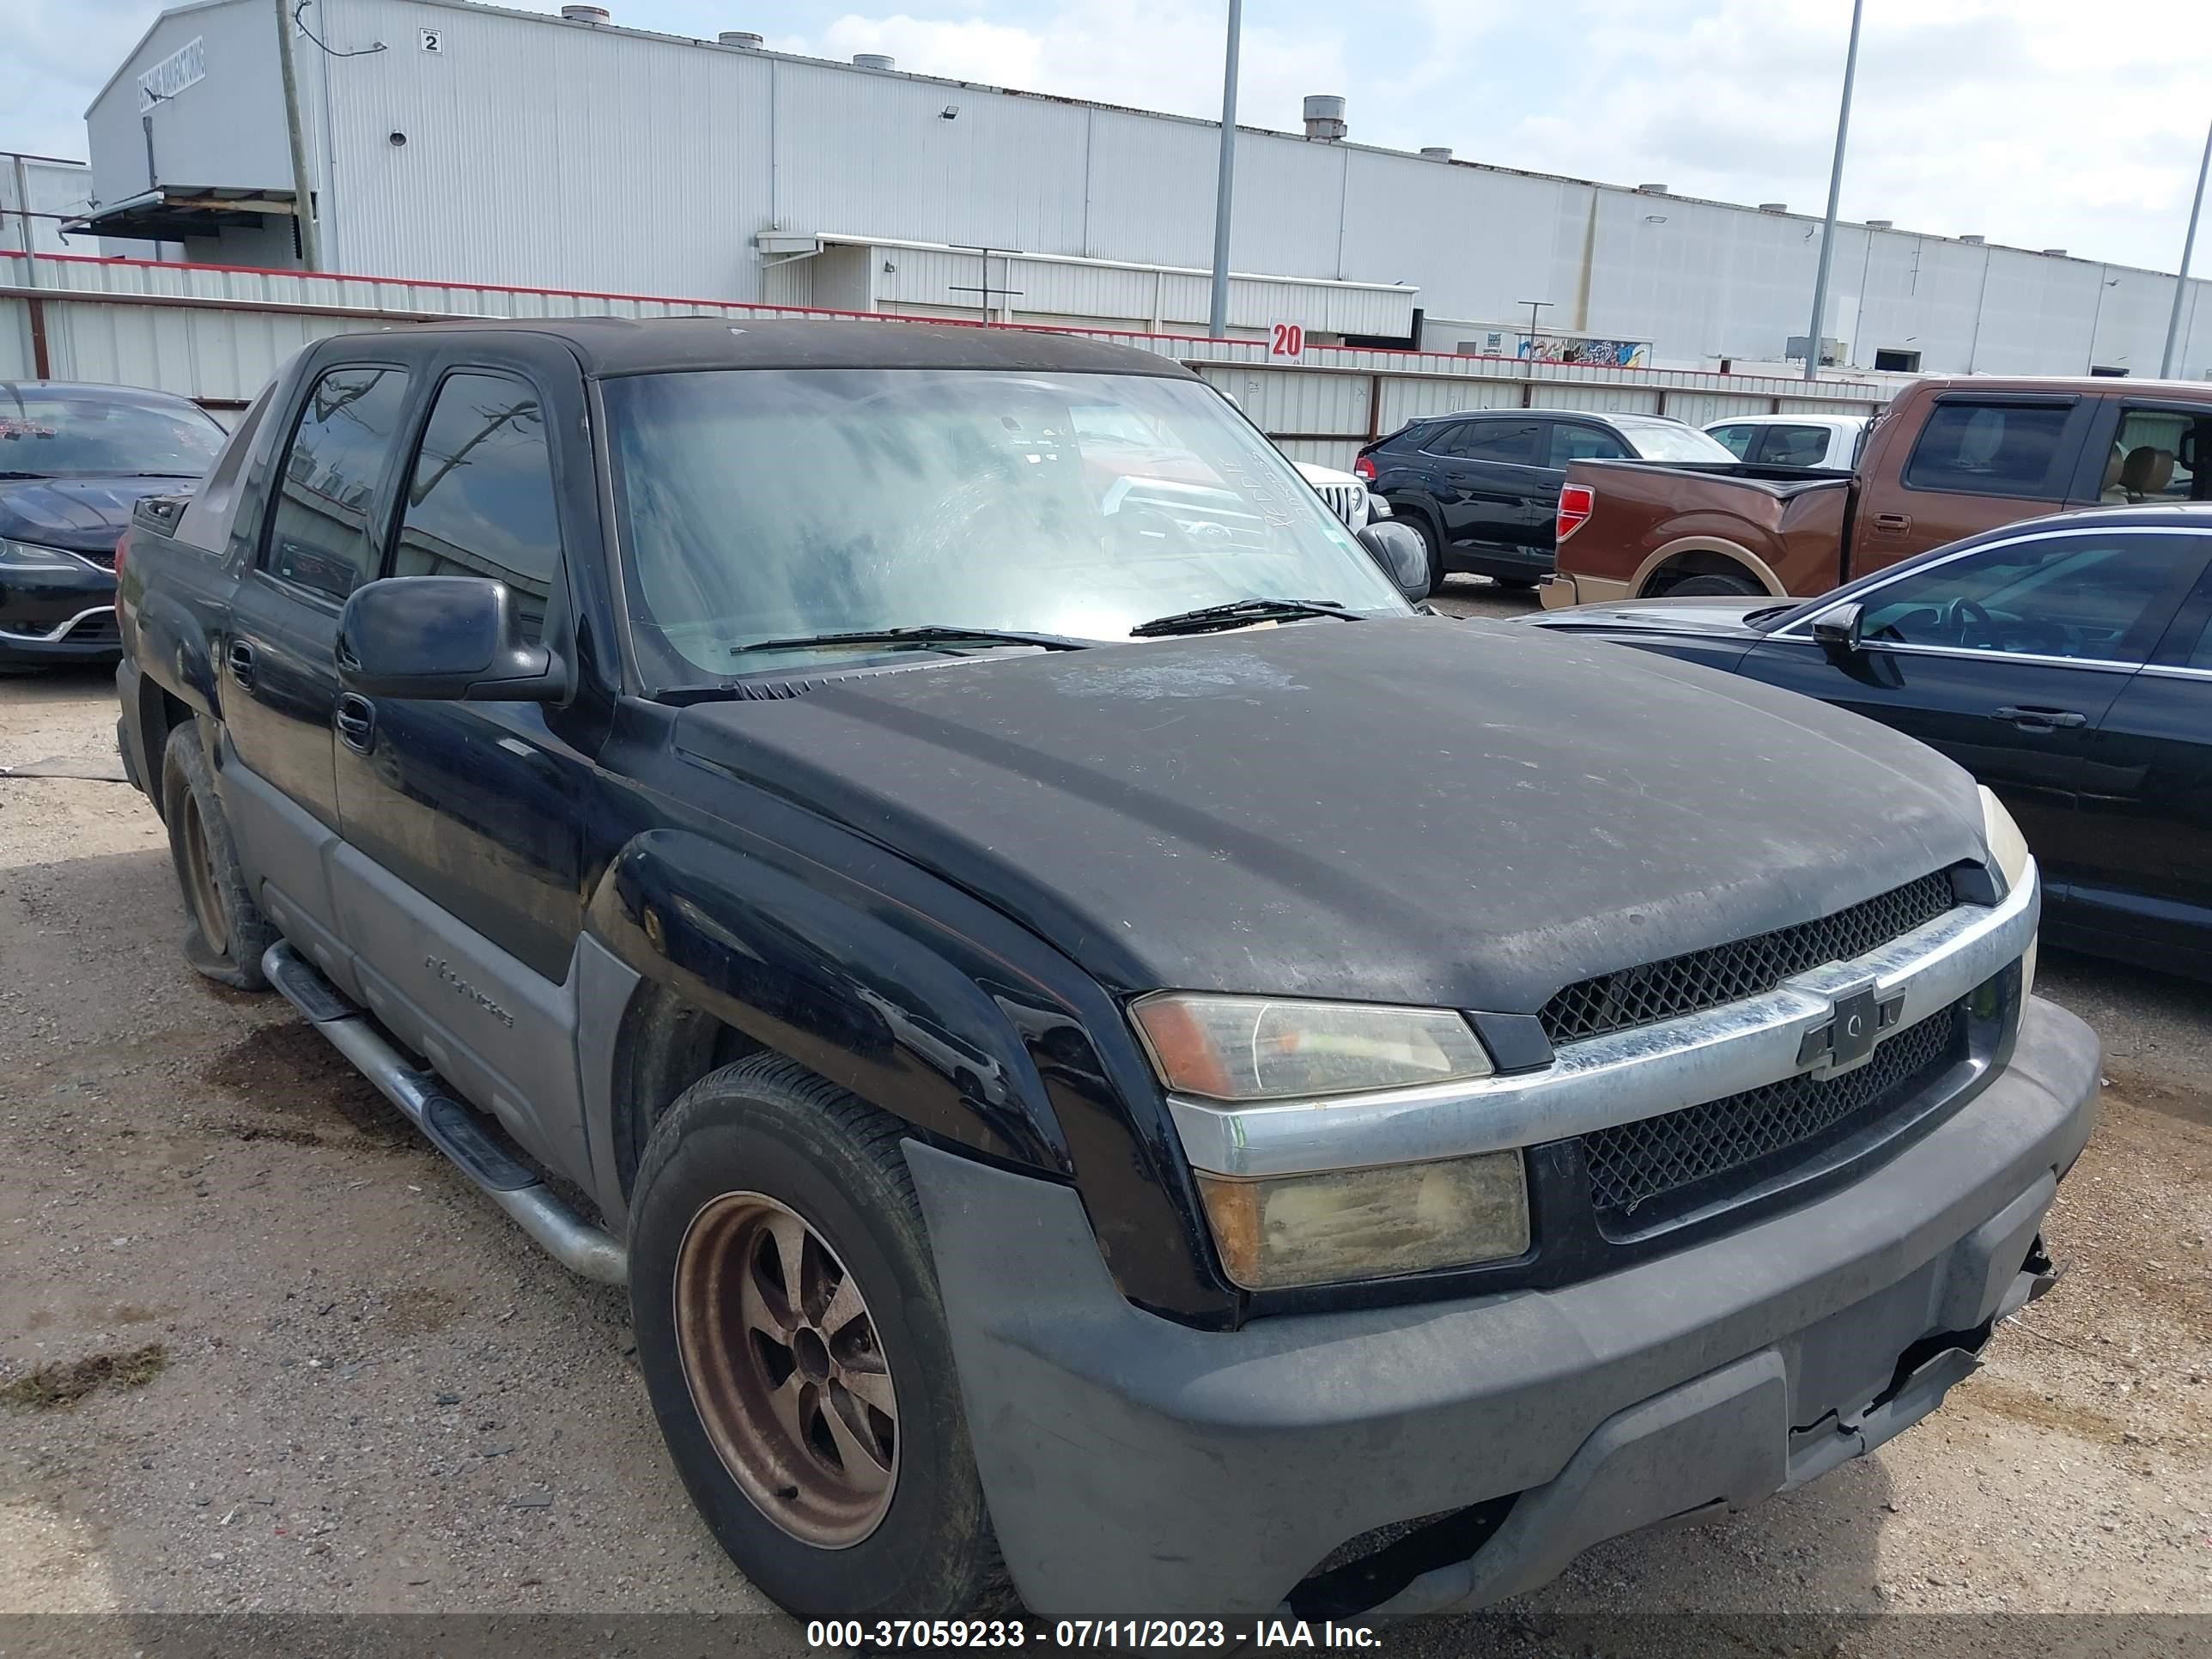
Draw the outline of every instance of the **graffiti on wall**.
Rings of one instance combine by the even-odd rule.
[[[1541,362],[1600,367],[1644,368],[1650,364],[1650,343],[1579,337],[1540,336],[1532,341],[1524,336],[1516,356]]]

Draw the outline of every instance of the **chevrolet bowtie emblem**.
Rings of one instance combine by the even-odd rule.
[[[1804,1035],[1797,1058],[1800,1067],[1820,1065],[1832,1071],[1847,1069],[1869,1058],[1880,1035],[1894,1026],[1901,1015],[1904,1000],[1901,994],[1882,1000],[1878,998],[1876,986],[1871,981],[1835,1000],[1829,1021]]]

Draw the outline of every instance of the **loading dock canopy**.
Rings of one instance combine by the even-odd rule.
[[[171,185],[161,186],[115,203],[105,204],[64,228],[67,233],[88,233],[117,239],[160,241],[214,235],[226,226],[259,228],[270,215],[289,217],[296,211],[292,192],[243,187]]]

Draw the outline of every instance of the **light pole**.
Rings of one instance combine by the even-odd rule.
[[[319,227],[314,212],[311,180],[305,153],[293,48],[294,0],[276,0],[281,82],[287,126],[295,211],[303,265],[310,271],[321,270]]]
[[[1530,312],[1530,326],[1528,333],[1528,358],[1533,364],[1537,356],[1537,332],[1540,310],[1553,307],[1553,302],[1522,301],[1515,303],[1528,307]]]
[[[1828,287],[1861,26],[1863,0],[1854,0],[1827,202],[1820,252],[1804,374],[1808,382],[1817,380],[1820,368]]]
[[[1242,0],[1229,0],[1226,39],[1224,80],[1219,151],[1217,205],[1208,331],[1211,337],[1227,338],[1230,257]]]
[[[2208,127],[2206,147],[2191,206],[2161,363],[2160,378],[2172,378],[2179,366],[2180,327],[2194,246],[2205,191],[2208,173],[2212,173],[2212,127]]]

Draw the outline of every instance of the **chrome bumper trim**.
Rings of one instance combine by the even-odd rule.
[[[2032,861],[2026,878],[1996,907],[1961,905],[1867,955],[1808,970],[1766,994],[1670,1020],[1563,1046],[1546,1070],[1321,1100],[1238,1106],[1172,1095],[1168,1101],[1188,1158],[1196,1170],[1233,1177],[1276,1176],[1463,1156],[1559,1139],[1664,1114],[1796,1076],[1827,1074],[1825,1064],[1799,1065],[1803,1039],[1834,1018],[1836,1000],[1873,982],[1881,1002],[1902,1001],[1881,1042],[1947,1007],[2027,951],[2039,923],[2040,878]]]
[[[96,617],[112,617],[115,607],[110,604],[88,608],[71,617],[49,631],[40,633],[28,629],[19,629],[0,624],[0,636],[25,641],[47,643],[61,641],[80,625]]]

